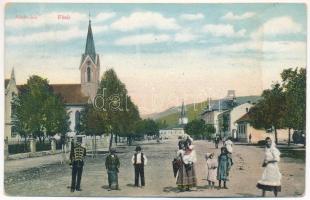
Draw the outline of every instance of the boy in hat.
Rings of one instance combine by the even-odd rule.
[[[134,165],[135,173],[135,186],[138,187],[139,185],[139,175],[141,179],[141,187],[144,187],[145,185],[144,168],[144,167],[147,163],[147,159],[145,155],[141,152],[142,150],[140,146],[137,146],[135,150],[136,151],[132,158],[132,164]]]

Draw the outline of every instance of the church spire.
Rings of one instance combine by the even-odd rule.
[[[186,116],[185,110],[184,101],[182,102],[181,113],[181,118],[185,118]]]
[[[89,15],[89,23],[87,37],[85,51],[85,56],[89,55],[95,63],[96,54],[94,42],[93,37],[91,25],[90,14]]]
[[[11,75],[11,80],[15,80],[15,77],[14,68],[12,68]]]

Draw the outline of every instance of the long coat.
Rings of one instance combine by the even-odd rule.
[[[108,155],[106,159],[105,165],[107,170],[108,176],[109,187],[111,187],[113,189],[117,189],[118,187],[118,175],[120,164],[119,158],[115,155]]]
[[[221,154],[218,158],[218,165],[217,176],[217,180],[228,181],[229,179],[229,172],[232,165],[232,161],[231,157],[227,154]]]

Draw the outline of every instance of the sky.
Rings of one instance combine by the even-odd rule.
[[[31,75],[36,74],[48,79],[51,84],[60,83],[80,83],[80,76],[79,67],[81,56],[85,49],[88,23],[90,17],[95,41],[96,53],[100,55],[101,73],[112,67],[117,73],[121,81],[125,83],[129,94],[138,106],[141,114],[149,114],[162,111],[168,108],[181,105],[183,100],[186,104],[200,102],[210,98],[215,99],[224,97],[228,90],[235,90],[237,96],[254,95],[260,95],[262,91],[280,79],[280,74],[283,69],[294,67],[306,67],[306,57],[307,19],[306,6],[302,4],[280,4],[276,3],[262,4],[123,4],[35,3],[7,3],[5,9],[5,77],[9,78],[12,68],[14,68],[17,84],[24,84]]]

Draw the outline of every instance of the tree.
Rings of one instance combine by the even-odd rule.
[[[93,156],[94,158],[97,152],[96,143],[96,136],[100,136],[107,132],[108,131],[107,122],[107,118],[106,113],[95,109],[91,104],[89,104],[81,111],[80,118],[80,122],[76,127],[76,131],[79,133],[84,133],[84,134],[92,137],[92,146]]]
[[[66,111],[65,106],[62,102],[60,98],[54,94],[52,89],[49,85],[47,80],[35,75],[33,75],[27,80],[27,84],[23,85],[20,89],[19,94],[13,98],[12,105],[14,111],[12,117],[13,126],[16,128],[20,135],[24,137],[26,142],[27,137],[31,136],[35,138],[39,138],[40,141],[44,140],[45,136],[50,136],[58,132],[65,133],[69,128],[69,117]]]
[[[282,83],[282,87],[284,88],[285,100],[285,111],[284,124],[288,129],[288,145],[290,144],[291,134],[291,129],[298,130],[302,130],[305,134],[306,120],[306,69],[302,68],[298,69],[298,68],[294,69],[290,68],[285,70],[281,73]]]
[[[154,120],[150,119],[148,119],[138,120],[135,126],[135,135],[139,137],[141,137],[145,135],[151,136],[155,136],[159,137],[159,129],[158,125]]]
[[[47,136],[53,136],[58,133],[59,133],[63,136],[68,132],[70,131],[70,127],[69,115],[67,114],[67,110],[64,105],[62,101],[60,96],[52,95],[50,95],[46,100],[44,104],[44,115],[43,120],[44,118],[43,124]]]
[[[111,133],[110,134],[111,136],[109,148],[112,146],[113,135],[117,136],[118,135],[125,135],[129,137],[133,130],[133,124],[140,119],[139,111],[136,105],[132,101],[128,94],[127,90],[125,86],[119,79],[113,69],[110,69],[105,72],[103,76],[94,102],[95,108],[107,113],[106,114],[106,120],[105,120],[107,124],[110,128]],[[101,104],[97,102],[101,102]]]
[[[215,128],[214,126],[209,124],[205,124],[205,121],[201,119],[195,119],[193,120],[187,124],[186,125],[184,129],[185,129],[185,132],[193,137],[201,137],[199,138],[210,137],[211,135],[211,134],[215,133]]]
[[[285,96],[283,90],[283,88],[278,83],[273,85],[271,89],[264,90],[262,94],[262,98],[255,106],[250,109],[249,114],[251,119],[250,123],[253,127],[258,128],[270,129],[274,130],[275,138],[275,143],[278,144],[277,129],[285,127],[284,126],[285,104]]]
[[[211,137],[215,132],[216,134],[216,130],[213,124],[205,124],[206,134],[207,132],[207,137],[211,138]]]

